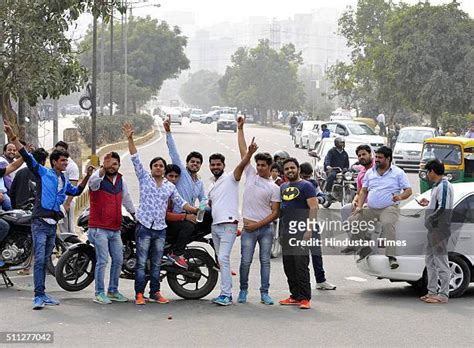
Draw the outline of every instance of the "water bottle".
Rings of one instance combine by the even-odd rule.
[[[205,211],[207,203],[207,199],[205,198],[200,201],[199,209],[197,215],[196,221],[199,223],[203,221],[205,213]]]

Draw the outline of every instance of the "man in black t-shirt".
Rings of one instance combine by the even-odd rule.
[[[280,305],[299,305],[301,309],[310,309],[311,293],[309,263],[309,249],[303,244],[312,237],[312,227],[306,222],[316,220],[318,205],[316,195],[316,191],[312,184],[300,178],[299,168],[299,164],[297,160],[293,158],[289,158],[283,162],[284,173],[289,181],[281,185],[281,193],[282,197],[280,221],[283,225],[282,232],[282,253],[284,269],[288,281],[289,289],[291,294],[289,298],[280,301]]]

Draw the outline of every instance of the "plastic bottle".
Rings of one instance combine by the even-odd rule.
[[[205,213],[205,211],[207,204],[207,198],[205,198],[200,201],[199,210],[197,214],[197,216],[196,221],[199,223],[203,221]]]

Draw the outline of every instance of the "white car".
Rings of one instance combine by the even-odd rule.
[[[400,209],[400,219],[396,226],[397,240],[404,246],[397,246],[397,259],[400,267],[392,271],[384,253],[384,248],[380,247],[376,248],[374,253],[357,264],[359,270],[368,275],[382,279],[388,279],[393,282],[408,282],[416,288],[424,292],[427,282],[425,267],[425,257],[423,253],[427,240],[427,231],[424,224],[425,207],[420,206],[415,199],[425,198],[430,199],[431,189],[423,194],[414,198]],[[454,193],[454,206],[451,227],[451,237],[448,244],[449,260],[451,272],[450,291],[450,297],[459,297],[466,291],[470,283],[474,281],[474,183],[453,183]],[[377,234],[374,238],[381,237]]]
[[[437,137],[439,134],[435,128],[427,127],[406,127],[401,129],[395,144],[393,155],[394,164],[403,169],[408,170],[414,170],[418,171],[420,168],[420,162],[423,145],[423,141],[428,138]]]
[[[325,138],[318,143],[314,152],[317,156],[314,161],[314,170],[317,177],[321,177],[323,175],[324,167],[324,161],[326,156],[330,149],[331,149],[335,146],[334,141],[335,138]],[[345,139],[345,150],[348,154],[349,158],[349,163],[351,167],[358,161],[355,151],[358,146],[366,144],[366,142],[354,141]]]
[[[201,117],[203,113],[202,109],[192,109],[190,115],[190,122],[196,121],[200,123]]]
[[[325,123],[322,121],[303,121],[296,127],[294,136],[293,140],[294,144],[295,147],[304,148],[308,148],[308,137],[309,133],[313,128],[316,124],[320,124]]]
[[[371,146],[374,150],[384,145],[387,145],[387,138],[375,134],[375,132],[366,124],[362,122],[350,121],[330,121],[325,123],[330,132],[330,136],[333,137],[341,136],[345,137],[347,143],[348,139],[358,142],[362,142]]]
[[[177,123],[180,125],[182,125],[183,121],[183,116],[181,112],[177,110],[172,110],[166,115],[170,115],[170,122],[173,123]]]

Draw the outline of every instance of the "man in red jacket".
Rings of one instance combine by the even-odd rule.
[[[121,175],[118,171],[120,167],[120,156],[115,152],[111,152],[106,155],[104,159],[103,166],[92,175],[89,182],[90,198],[90,209],[88,238],[94,244],[96,253],[95,282],[95,297],[94,302],[101,304],[109,304],[113,301],[122,302],[126,302],[129,300],[118,291],[118,286],[123,260],[123,247],[120,230],[121,226],[122,218],[121,208],[123,204],[129,213],[135,214],[135,209],[126,185]],[[105,270],[108,261],[109,253],[112,259],[109,284],[107,294],[105,294],[104,280]]]

